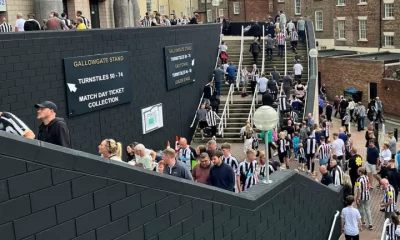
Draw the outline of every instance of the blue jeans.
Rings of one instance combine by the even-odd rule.
[[[221,95],[221,82],[215,82],[215,87],[219,96]]]
[[[284,45],[278,45],[278,56],[279,56],[283,57],[284,53]]]
[[[359,117],[359,130],[363,130],[365,126],[364,124],[365,118],[366,117]]]
[[[271,48],[267,48],[267,56],[268,60],[272,61],[273,59],[273,49]]]

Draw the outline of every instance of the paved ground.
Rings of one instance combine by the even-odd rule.
[[[384,222],[384,218],[383,213],[379,211],[379,204],[382,198],[382,190],[375,188],[372,191],[372,197],[371,208],[374,227],[374,231],[371,231],[366,228],[364,230],[360,235],[360,240],[379,240]],[[364,131],[360,132],[354,131],[352,133],[352,138],[355,146],[358,150],[359,154],[365,159],[366,150],[365,145]],[[232,154],[241,162],[245,157],[243,150],[243,144],[239,143],[232,143]],[[333,128],[333,132],[337,132],[340,125],[339,120],[334,119]],[[291,168],[298,168],[298,163],[293,160],[289,163]],[[210,139],[206,139],[204,142],[200,142],[192,143],[193,148],[194,147],[201,144],[205,144]],[[265,149],[265,145],[260,143],[260,148],[261,150]],[[223,142],[216,140],[220,144]],[[351,129],[355,130],[355,126]],[[375,181],[375,185],[377,184]],[[337,219],[340,220],[340,218]]]

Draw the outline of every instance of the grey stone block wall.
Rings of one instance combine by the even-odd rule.
[[[89,154],[77,161],[86,161],[86,166],[75,162],[69,170],[65,161],[73,159],[77,152],[69,149],[59,153],[62,158],[45,152],[54,151],[49,145],[0,132],[0,240],[7,240],[148,240],[242,240],[323,240],[327,239],[334,215],[343,205],[341,188],[327,187],[292,171],[283,171],[272,174],[273,185],[259,184],[241,194],[237,194],[184,180],[136,168],[132,166],[125,167],[99,158]],[[24,154],[9,148],[11,145],[19,148],[24,147]],[[332,239],[338,239],[340,235],[340,228],[336,228]],[[98,171],[105,166],[105,171]]]
[[[98,145],[104,138],[114,138],[126,145],[134,141],[142,142],[152,148],[159,149],[165,149],[167,139],[172,143],[176,135],[191,138],[194,131],[189,128],[193,118],[204,86],[211,78],[218,50],[220,24],[208,24],[206,25],[167,27],[106,29],[108,30],[73,31],[54,32],[54,31],[0,34],[0,111],[10,111],[22,119],[36,134],[40,122],[36,120],[36,111],[33,107],[34,103],[46,100],[54,101],[59,107],[59,116],[66,119],[72,133],[73,148],[96,154]],[[71,118],[67,118],[66,94],[63,64],[63,58],[114,52],[129,51],[130,70],[133,92],[131,104],[126,104]],[[175,90],[166,92],[164,52],[164,46],[193,43],[196,62],[195,69],[195,82]],[[163,103],[164,123],[163,128],[145,135],[142,134],[141,109],[159,103]]]

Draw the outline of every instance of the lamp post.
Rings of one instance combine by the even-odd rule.
[[[216,21],[218,17],[218,11],[217,7],[218,7],[220,2],[218,1],[220,0],[212,0],[212,6],[216,7]]]
[[[266,163],[268,167],[266,169],[266,179],[263,180],[263,183],[269,184],[273,182],[269,179],[269,156],[268,137],[270,130],[271,130],[276,126],[279,119],[279,115],[275,109],[269,106],[260,106],[255,112],[253,117],[254,125],[260,130],[265,131],[265,141]]]
[[[312,66],[309,73],[310,75],[310,79],[314,79],[312,80],[315,81],[314,103],[314,109],[313,116],[319,116],[319,112],[318,114],[319,109],[318,96],[319,96],[318,79],[318,69],[317,64],[318,50],[314,48],[311,48],[309,52],[310,62],[311,60],[311,66]],[[319,124],[319,119],[318,117],[314,119],[316,124]]]

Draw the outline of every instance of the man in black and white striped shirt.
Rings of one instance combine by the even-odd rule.
[[[330,162],[330,173],[332,177],[333,181],[334,186],[343,185],[343,171],[340,166],[337,165],[337,161],[334,159],[333,158]]]
[[[222,159],[226,164],[230,165],[236,174],[238,167],[238,162],[236,158],[232,156],[230,150],[231,152],[231,144],[227,143],[223,143],[221,146],[222,153],[223,153]]]
[[[365,218],[366,216],[369,225],[369,229],[373,231],[373,224],[371,214],[371,210],[370,201],[371,197],[370,193],[369,180],[367,176],[366,175],[366,169],[363,167],[359,167],[358,170],[359,177],[356,182],[357,192],[356,197],[357,195],[357,202],[358,208],[360,212],[362,222],[365,224]]]
[[[11,24],[7,23],[7,20],[5,17],[1,18],[0,31],[1,32],[12,32],[12,28]]]
[[[397,208],[395,200],[395,190],[392,185],[390,185],[387,179],[382,179],[380,183],[384,192],[382,193],[384,194],[383,198],[381,202],[381,206],[384,210],[385,214],[385,219],[388,218],[390,218],[392,214],[394,214],[397,210]]]
[[[281,113],[284,113],[288,111],[288,109],[287,98],[285,94],[281,94],[279,97],[279,109]]]
[[[256,184],[256,164],[257,166],[256,157],[256,151],[252,149],[248,149],[246,153],[247,159],[242,162],[239,164],[236,179],[239,193],[248,189],[254,185]]]
[[[78,17],[82,18],[83,22],[88,30],[90,27],[90,23],[88,19],[82,15],[82,11],[77,11],[76,13],[77,17]]]
[[[0,131],[4,131],[13,134],[25,137],[26,138],[34,139],[35,135],[31,129],[21,120],[13,114],[8,112],[0,112]]]
[[[317,142],[315,138],[313,137],[312,136],[311,131],[307,131],[307,136],[308,136],[304,141],[304,147],[306,155],[307,164],[308,172],[314,172],[314,170],[315,164],[313,160],[315,156],[317,148]]]
[[[141,23],[142,27],[151,27],[152,25],[152,19],[149,12],[146,12],[146,14],[144,18],[142,19]]]
[[[326,165],[330,163],[331,153],[331,149],[332,149],[331,145],[325,143],[325,137],[321,137],[320,140],[320,145],[318,149],[319,164],[322,165]]]

